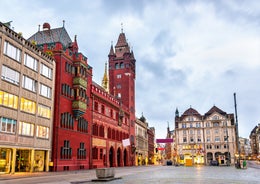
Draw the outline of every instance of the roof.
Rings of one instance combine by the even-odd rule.
[[[206,114],[205,112],[205,116],[208,116],[214,113],[215,112],[216,112],[222,115],[226,115],[227,113],[223,111],[214,105]]]
[[[68,47],[72,44],[72,41],[67,32],[65,28],[65,27],[56,28],[52,29],[49,28],[51,27],[45,27],[48,28],[41,31],[39,31],[33,35],[27,40],[32,41],[36,41],[37,45],[52,43],[55,43],[60,42],[63,46]]]
[[[123,33],[119,33],[121,34],[119,35],[117,43],[115,47],[121,47],[128,46],[126,39],[125,33],[121,32]]]
[[[182,115],[183,116],[187,116],[194,115],[201,116],[198,112],[198,111],[190,107],[190,108],[185,111]]]

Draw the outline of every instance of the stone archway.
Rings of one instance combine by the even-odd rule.
[[[125,166],[129,165],[127,164],[128,162],[127,163],[128,158],[127,151],[128,150],[124,149],[124,166]]]
[[[208,152],[207,155],[207,163],[209,163],[213,160],[213,156],[212,152]]]
[[[109,165],[110,167],[114,167],[114,149],[112,146],[109,151]]]
[[[118,167],[121,166],[121,148],[119,147],[117,151],[117,165]]]

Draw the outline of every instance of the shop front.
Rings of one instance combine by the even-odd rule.
[[[20,172],[35,172],[48,171],[49,169],[49,151],[45,150],[22,149],[15,148],[0,148],[0,173],[4,174]]]

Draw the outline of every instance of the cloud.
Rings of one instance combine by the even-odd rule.
[[[13,21],[16,32],[23,32],[24,37],[28,37],[38,30],[38,25],[48,21],[53,28],[62,26],[62,20],[66,20],[65,27],[72,38],[77,35],[80,50],[88,59],[89,64],[93,67],[93,78],[95,82],[101,83],[104,70],[104,65],[107,60],[111,42],[115,45],[123,22],[123,30],[134,52],[136,60],[136,114],[139,118],[143,112],[150,126],[155,126],[157,137],[166,137],[167,121],[173,130],[174,122],[174,114],[176,107],[182,113],[191,106],[204,115],[214,104],[228,113],[234,113],[233,92],[237,93],[239,125],[240,136],[248,137],[249,133],[260,120],[260,105],[256,102],[260,101],[259,73],[260,67],[260,4],[256,1],[229,0],[211,1],[194,1],[190,0],[180,1],[165,0],[161,1],[131,0],[119,1],[115,0],[107,1],[103,0],[91,1],[80,0],[75,3],[67,0],[62,3],[48,0],[42,1],[32,1],[2,0],[0,10],[1,22]]]

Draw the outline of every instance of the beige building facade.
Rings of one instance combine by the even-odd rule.
[[[145,118],[142,116],[140,119],[136,118],[135,129],[135,135],[136,141],[135,139],[136,145],[136,151],[135,149],[136,157],[136,166],[141,165],[147,165],[148,163],[148,136],[147,132],[149,127],[148,128],[148,123],[147,123]]]
[[[22,35],[15,32],[7,25],[0,22],[0,73],[1,77],[0,82],[0,173],[30,172],[39,171],[48,171],[52,141],[53,119],[54,103],[55,64],[54,60],[49,56],[43,53],[32,44],[22,37]]]
[[[191,108],[187,109],[180,117],[178,110],[176,110],[175,117],[175,133],[176,143],[177,159],[178,163],[186,165],[192,165],[196,164],[209,165],[214,161],[221,165],[225,165],[234,164],[235,160],[236,146],[236,138],[234,118],[234,114],[228,114],[215,106],[214,106],[204,115],[199,114],[195,109]]]

